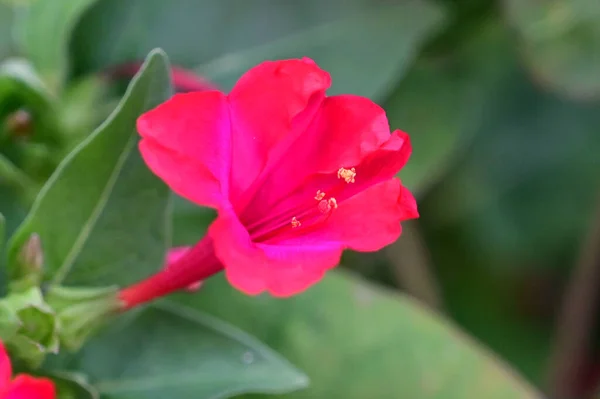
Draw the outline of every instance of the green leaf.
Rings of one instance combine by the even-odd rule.
[[[309,28],[300,33],[291,34],[287,37],[234,53],[226,54],[214,60],[196,67],[197,71],[225,87],[230,88],[244,72],[264,60],[293,58],[301,55],[310,57],[331,74],[333,79],[330,94],[350,93],[380,99],[387,95],[390,87],[399,79],[410,65],[417,53],[420,46],[442,19],[440,10],[423,1],[409,1],[398,4],[370,7],[359,14],[350,16],[328,23]]]
[[[118,99],[111,97],[110,101],[106,102],[107,88],[106,83],[101,76],[91,75],[91,76],[72,82],[66,87],[61,96],[57,119],[59,120],[60,126],[60,133],[64,142],[61,152],[65,155],[69,152],[109,115],[115,108]]]
[[[312,387],[288,397],[320,399],[407,398],[434,399],[531,399],[540,397],[534,390],[491,353],[463,334],[443,318],[430,312],[409,297],[395,294],[374,286],[343,272],[331,272],[318,284],[303,294],[284,300],[267,296],[249,297],[231,288],[223,277],[216,277],[206,281],[201,290],[194,295],[180,294],[173,299],[179,303],[205,310],[235,324],[262,339],[308,373]]]
[[[11,58],[0,64],[0,158],[0,174],[12,187],[16,188],[29,206],[39,188],[38,184],[33,185],[31,180],[37,178],[44,181],[49,174],[47,165],[51,163],[50,169],[56,165],[49,155],[50,150],[56,147],[58,143],[57,108],[57,98],[51,94],[49,90],[28,61],[17,58]]]
[[[36,113],[40,113],[51,112],[52,107],[55,99],[51,94],[46,86],[38,76],[30,63],[23,59],[12,58],[7,60],[0,64],[0,116],[4,116],[8,113],[24,106],[30,111]]]
[[[519,34],[524,50],[525,57],[537,80],[554,88],[574,96],[586,98],[591,97],[599,98],[600,92],[600,56],[600,3],[596,1],[582,0],[559,0],[544,2],[533,0],[504,0],[506,4],[507,17]]]
[[[10,85],[19,85],[18,90],[27,90],[35,94],[39,97],[47,101],[52,96],[45,84],[39,77],[30,62],[24,59],[18,58],[11,58],[0,64],[0,78],[2,78],[0,89],[1,88],[3,92],[8,91],[6,87]]]
[[[403,183],[422,197],[425,192],[449,172],[478,134],[482,119],[488,112],[489,103],[493,100],[500,84],[515,67],[516,61],[512,58],[506,56],[506,47],[513,48],[513,43],[499,38],[496,22],[492,22],[483,30],[479,29],[473,39],[448,54],[425,54],[418,59],[384,105],[392,128],[404,130],[410,134],[413,150],[410,160],[400,173]]]
[[[458,227],[472,245],[457,252],[457,264],[463,264],[465,251],[475,258],[484,259],[485,268],[513,268],[518,271],[528,266],[537,269],[541,263],[561,268],[571,264],[565,258],[578,243],[581,227],[587,224],[592,214],[600,186],[597,177],[597,155],[600,151],[600,116],[596,107],[565,100],[535,87],[517,63],[517,56],[507,28],[500,28],[481,33],[471,47],[472,54],[496,54],[492,60],[502,71],[494,71],[495,77],[482,80],[482,87],[486,88],[486,96],[482,98],[482,111],[474,113],[470,128],[475,130],[476,138],[451,176],[443,181],[436,195],[445,200],[428,210],[430,220],[435,221],[433,229],[449,231]],[[457,265],[448,265],[448,271]]]
[[[32,233],[38,233],[44,250],[46,279],[53,284],[84,284],[97,286],[132,283],[161,266],[168,240],[168,213],[169,189],[147,169],[137,149],[138,135],[135,128],[136,119],[140,114],[167,99],[171,92],[168,61],[164,53],[158,49],[149,55],[143,68],[132,82],[122,101],[106,122],[102,125],[66,157],[41,191],[30,213],[11,240],[9,247],[9,270],[15,275],[16,257],[25,241]]]
[[[179,196],[174,196],[172,217],[173,223],[173,246],[193,245],[202,237],[206,234],[209,224],[213,221],[216,216],[216,211],[213,209],[199,206]]]
[[[10,187],[11,191],[14,191],[26,203],[32,201],[38,191],[38,187],[26,173],[17,167],[8,159],[0,153],[0,184],[6,188]]]
[[[447,58],[437,58],[459,76],[474,77],[474,94],[481,90],[483,94],[464,130],[474,130],[475,138],[450,171],[420,204],[422,217],[420,221],[427,239],[428,249],[433,257],[447,308],[457,322],[519,368],[532,382],[545,383],[548,354],[553,341],[551,300],[536,300],[557,297],[558,284],[570,271],[585,226],[589,224],[597,203],[600,186],[597,167],[600,150],[600,115],[596,104],[583,104],[568,100],[535,86],[519,61],[520,54],[514,43],[514,32],[500,22],[492,24],[488,22],[475,31],[472,38]],[[450,119],[440,117],[441,126],[448,120],[448,129],[453,129]]]
[[[15,18],[14,11],[15,11],[13,6],[0,2],[0,61],[12,54],[14,49],[13,36],[13,26]]]
[[[95,0],[54,0],[50,1],[33,1],[19,21],[19,41],[24,53],[33,63],[49,86],[55,93],[61,88],[67,72],[68,62],[68,46],[72,31],[84,11],[93,4]]]
[[[5,185],[0,183],[0,212],[4,215],[5,223],[5,231],[4,242],[5,244],[11,234],[15,231],[17,227],[23,220],[26,214],[26,210],[22,203],[19,200],[18,196],[13,189],[8,187]],[[7,255],[3,252],[0,261],[0,265],[3,265]],[[0,270],[1,275],[5,269],[3,266]]]
[[[130,323],[117,325],[85,346],[79,354],[62,359],[62,367],[79,370],[90,376],[91,381],[104,397],[114,399],[151,399],[176,398],[180,399],[213,398],[225,398],[244,393],[283,393],[306,387],[307,378],[285,360],[258,341],[235,328],[189,307],[169,302],[163,302],[146,309]]]
[[[400,129],[410,134],[413,151],[409,161],[399,174],[404,184],[419,196],[444,175],[446,169],[460,149],[464,146],[472,132],[468,127],[478,106],[477,97],[474,93],[471,76],[456,76],[436,63],[420,60],[409,72],[385,104],[388,117],[392,129]],[[435,109],[436,117],[431,117],[431,111]]]
[[[99,392],[92,386],[89,383],[86,376],[80,373],[61,372],[54,371],[44,374],[48,377],[52,378],[57,390],[57,399],[100,399]]]
[[[152,47],[159,45],[169,53],[174,63],[195,69],[213,79],[224,88],[229,88],[242,73],[263,60],[307,56],[312,58],[333,75],[333,93],[347,92],[373,97],[382,97],[399,77],[432,30],[440,25],[442,14],[439,8],[426,1],[404,1],[397,4],[379,4],[370,0],[347,0],[343,2],[261,0],[257,2],[238,2],[233,9],[229,3],[216,0],[199,2],[192,0],[165,2],[161,0],[108,0],[97,3],[86,13],[76,30],[72,49],[78,74],[94,71],[139,58]]]
[[[4,245],[6,230],[6,220],[2,213],[0,213],[0,254],[2,254],[4,250]]]

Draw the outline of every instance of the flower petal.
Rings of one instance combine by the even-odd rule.
[[[2,393],[6,392],[9,386],[12,374],[12,367],[10,359],[6,351],[4,344],[0,341],[0,397],[2,397]]]
[[[301,142],[305,149],[314,155],[316,163],[314,172],[325,173],[336,171],[341,167],[349,168],[357,165],[368,155],[377,149],[390,138],[390,130],[388,121],[384,110],[368,98],[352,95],[340,95],[327,98],[323,103],[317,119],[314,122],[311,130]]]
[[[419,218],[419,214],[415,197],[412,194],[406,187],[401,185],[401,189],[400,196],[398,200],[398,203],[401,209],[400,220],[406,220]]]
[[[353,95],[341,95],[326,98],[322,103],[321,108],[308,129],[293,143],[281,161],[264,172],[269,174],[268,178],[263,179],[263,185],[246,208],[247,214],[242,214],[243,223],[252,223],[277,207],[284,207],[298,202],[295,196],[307,197],[310,193],[314,194],[318,190],[327,191],[330,186],[337,183],[337,171],[341,168],[357,167],[375,153],[390,150],[390,144],[399,139],[400,144],[408,141],[408,135],[398,131],[391,134],[387,118],[383,109],[367,98]],[[399,146],[393,150],[402,149],[402,154],[388,154],[392,161],[386,166],[386,170],[395,169],[382,175],[377,181],[370,181],[367,175],[359,169],[358,184],[361,189],[395,175],[405,163],[410,153],[410,143],[406,147]],[[329,182],[323,181],[323,177],[328,178]]]
[[[331,83],[330,75],[318,67],[312,60],[305,58],[300,60],[267,61],[251,69],[242,76],[228,96],[231,109],[231,118],[234,130],[233,157],[235,164],[232,173],[234,195],[231,197],[236,198],[251,185],[267,162],[270,151],[283,139],[305,130],[325,97],[325,92]]]
[[[290,229],[289,233],[278,238],[281,242],[310,245],[328,243],[359,251],[367,252],[376,251],[394,242],[401,234],[401,221],[418,217],[415,200],[411,193],[401,185],[400,179],[391,179],[372,186],[341,203],[318,228],[310,229],[304,235],[301,227],[296,231]]]
[[[56,395],[56,392],[54,384],[51,380],[44,378],[37,378],[27,375],[21,374],[14,379],[9,390],[4,399],[55,399]]]
[[[316,209],[318,202],[314,199],[317,191],[321,191],[328,197],[334,197],[339,204],[374,185],[393,178],[407,162],[412,150],[409,137],[406,133],[399,131],[394,131],[383,144],[363,158],[360,164],[355,167],[356,174],[354,183],[348,183],[337,177],[337,170],[329,173],[315,173],[297,180],[297,174],[280,174],[288,164],[282,164],[280,170],[274,171],[270,178],[264,182],[263,186],[249,205],[241,215],[239,219],[247,226],[253,237],[257,238],[257,230],[255,226],[260,225],[262,232],[289,222],[293,216],[302,216],[294,210],[301,212],[312,206]],[[272,221],[268,226],[264,220]],[[305,157],[312,162],[313,157]],[[273,215],[282,215],[279,218]]]
[[[249,295],[256,295],[265,291],[277,297],[287,297],[303,291],[321,279],[326,271],[336,266],[339,262],[342,250],[341,246],[335,243],[324,243],[289,245],[256,244],[252,242],[247,231],[231,210],[222,210],[217,219],[210,227],[209,232],[214,242],[215,252],[217,256],[225,266],[225,274],[231,284],[241,291]]]
[[[412,152],[412,146],[408,134],[399,130],[395,130],[391,135],[377,150],[372,152],[361,161],[356,167],[356,179],[355,183],[348,184],[346,189],[340,199],[347,198],[373,185],[390,179],[399,173],[407,162]]]
[[[140,144],[140,150],[145,161],[151,170],[162,179],[178,194],[198,204],[216,207],[229,196],[229,178],[231,167],[231,130],[226,95],[216,91],[176,94],[169,100],[138,118],[137,125],[138,130],[143,139]]]

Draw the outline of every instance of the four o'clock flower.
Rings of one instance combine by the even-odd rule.
[[[12,367],[10,359],[2,342],[0,342],[0,399],[55,399],[56,393],[54,384],[51,380],[44,378],[37,378],[24,374],[19,374],[12,380]]]
[[[395,241],[401,233],[400,221],[418,217],[415,199],[395,176],[409,159],[411,147],[408,135],[398,130],[391,132],[384,110],[367,98],[351,95],[325,96],[331,82],[329,74],[321,69],[310,59],[264,62],[244,74],[228,95],[216,90],[179,94],[140,117],[136,126],[141,136],[140,151],[149,168],[178,194],[199,205],[215,208],[219,214],[203,239],[187,250],[180,250],[163,271],[121,291],[120,297],[126,309],[183,288],[222,270],[231,284],[251,296],[265,291],[275,296],[284,297],[299,293],[320,280],[327,271],[337,265],[343,250],[375,251]]]

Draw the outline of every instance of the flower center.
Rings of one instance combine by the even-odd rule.
[[[293,209],[288,209],[277,215],[273,215],[247,228],[254,242],[262,242],[292,231],[299,231],[306,232],[306,230],[312,229],[325,222],[338,207],[338,202],[334,196],[341,194],[347,185],[355,182],[356,172],[355,168],[347,169],[342,167],[337,172],[337,180],[343,180],[334,184],[327,191],[317,190],[311,201],[316,201],[316,203],[303,202],[301,207]]]

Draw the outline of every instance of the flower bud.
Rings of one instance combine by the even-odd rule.
[[[120,309],[121,305],[117,295],[118,291],[116,287],[97,288],[85,287],[59,287],[51,287],[46,296],[47,302],[57,314],[60,325],[59,337],[62,345],[69,350],[75,351],[82,347],[86,340],[100,328]]]

